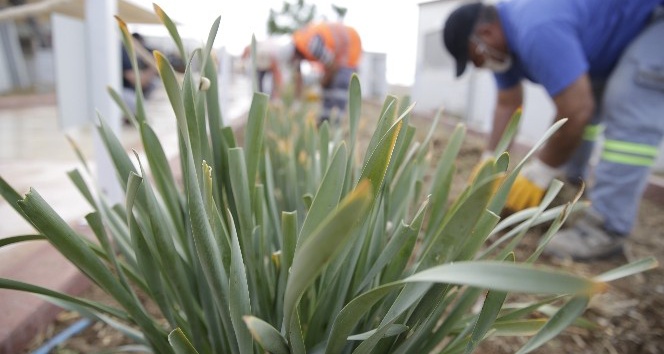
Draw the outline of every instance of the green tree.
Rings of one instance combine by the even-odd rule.
[[[304,0],[297,0],[294,2],[284,1],[281,10],[277,12],[274,9],[270,9],[270,14],[268,19],[267,30],[269,35],[292,33],[299,28],[312,21],[316,16],[316,6],[305,2]]]
[[[339,22],[343,22],[344,19],[348,9],[345,7],[338,6],[334,4],[331,5],[331,6],[334,11],[337,15],[338,20]]]
[[[294,2],[288,1],[284,1],[281,10],[277,11],[271,8],[267,26],[268,35],[289,34],[302,27],[308,23],[318,19],[324,19],[326,16],[318,16],[316,5],[306,3],[304,0],[297,0]],[[339,22],[343,22],[348,10],[347,8],[331,4],[332,9],[336,15]]]

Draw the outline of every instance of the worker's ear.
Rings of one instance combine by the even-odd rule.
[[[474,35],[484,42],[486,42],[492,35],[492,26],[488,23],[480,23],[482,24],[478,24],[474,30]]]
[[[500,48],[500,44],[503,39],[502,29],[499,23],[495,22],[489,23],[481,23],[476,26],[474,33],[481,41],[490,46],[494,48]]]

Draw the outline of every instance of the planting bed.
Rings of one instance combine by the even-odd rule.
[[[572,327],[540,349],[535,353],[660,353],[664,345],[664,269],[660,267],[642,274],[625,278],[612,283],[609,291],[594,298],[585,317],[598,325],[593,329]],[[543,257],[539,263],[553,265],[587,275],[594,275],[623,264],[628,260],[651,256],[657,257],[660,264],[664,264],[664,206],[645,200],[640,211],[638,225],[630,240],[626,258],[622,257],[589,264],[567,262]],[[65,342],[54,353],[92,353],[130,343],[121,334],[100,323],[95,323]],[[462,188],[470,171],[479,158],[484,141],[480,136],[468,134],[458,160],[453,195],[457,195]],[[484,353],[514,353],[527,339],[507,337],[489,340],[481,345],[477,352]],[[380,103],[368,102],[363,105],[360,140],[367,143],[380,111]],[[28,349],[33,350],[38,347],[47,339],[58,333],[79,318],[74,314],[63,312],[47,331],[38,335]],[[454,118],[447,118],[436,130],[433,153],[439,154],[445,145],[448,135],[455,123]],[[432,116],[414,116],[410,122],[417,127],[418,141],[429,131]],[[520,250],[529,250],[537,244],[538,232],[530,232]],[[109,300],[99,289],[92,288],[83,296],[101,301]],[[508,301],[517,301],[526,297],[515,295]],[[572,195],[574,191],[566,190],[566,195]],[[517,160],[515,156],[510,163],[514,164]]]

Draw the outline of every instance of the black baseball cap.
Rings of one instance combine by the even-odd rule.
[[[449,52],[454,58],[456,62],[456,77],[461,76],[465,70],[469,58],[468,54],[469,48],[468,44],[472,33],[481,11],[483,4],[478,2],[460,6],[449,15],[444,25],[443,32],[443,41],[445,46]]]

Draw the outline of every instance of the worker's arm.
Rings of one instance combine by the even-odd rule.
[[[272,76],[273,83],[272,92],[272,97],[277,98],[281,97],[281,93],[283,82],[282,75],[279,63],[275,58],[271,58],[271,62],[270,64]]]
[[[489,151],[493,151],[502,137],[512,115],[514,114],[515,110],[521,106],[523,101],[523,88],[521,84],[518,84],[513,87],[506,89],[499,90],[497,97],[497,101],[493,119],[493,125],[487,149]]]
[[[149,86],[156,74],[156,71],[150,67],[148,67],[140,71],[140,85],[142,89],[146,89]],[[124,78],[133,85],[135,85],[137,81],[136,75],[133,69],[125,70],[124,69],[123,74]]]
[[[568,120],[548,141],[543,148],[539,155],[540,160],[550,167],[558,167],[567,162],[581,141],[585,127],[590,121],[595,108],[595,104],[590,80],[587,74],[584,74],[553,98],[557,110],[556,121],[566,117]]]

